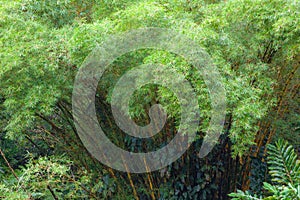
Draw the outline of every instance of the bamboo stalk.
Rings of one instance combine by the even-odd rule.
[[[139,198],[133,182],[131,175],[129,172],[129,170],[125,161],[124,160],[123,156],[122,155],[122,160],[124,165],[126,169],[128,178],[133,191],[134,196],[136,200],[139,200]]]
[[[14,170],[11,166],[6,157],[4,153],[0,147],[0,153],[7,165],[12,173],[16,179],[18,182],[19,180],[19,179]]]
[[[147,164],[145,157],[144,159],[144,163],[146,168],[147,174],[147,176],[151,192],[151,196],[152,200],[153,200],[157,199],[155,197],[152,181],[150,175],[150,171]]]

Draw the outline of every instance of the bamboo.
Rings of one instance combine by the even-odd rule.
[[[123,157],[122,156],[122,160],[127,172],[127,175],[130,182],[130,184],[132,188],[134,196],[136,200],[139,200],[139,198],[136,190],[131,176],[128,168],[126,162],[125,162]]]
[[[145,158],[144,159],[144,163],[146,168],[147,174],[147,176],[151,192],[151,196],[152,200],[153,200],[157,199],[155,197],[153,186],[153,184],[150,176],[150,172],[151,173],[149,169]]]

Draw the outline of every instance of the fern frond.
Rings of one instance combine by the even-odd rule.
[[[300,163],[298,159],[297,161],[297,155],[294,150],[293,146],[288,144],[289,143],[283,140],[279,140],[274,144],[276,145],[269,144],[271,145],[268,145],[269,154],[268,161],[269,168],[269,172],[272,177],[272,181],[279,184],[288,186],[289,182],[291,185],[298,186],[300,183]]]
[[[272,196],[268,196],[262,199],[265,200],[300,200],[300,162],[297,158],[297,155],[294,150],[292,145],[289,145],[287,141],[282,140],[278,140],[274,145],[268,145],[268,165],[269,172],[272,177],[272,181],[277,184],[274,185],[264,182],[264,189]],[[261,200],[261,197],[253,196],[247,191],[244,192],[239,190],[235,193],[228,194],[231,197],[233,197],[232,200]]]
[[[238,189],[236,193],[232,193],[227,196],[233,197],[232,200],[261,200],[263,199],[256,196],[251,196],[249,192],[248,191],[244,192],[240,190],[239,191]]]

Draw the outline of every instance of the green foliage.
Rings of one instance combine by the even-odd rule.
[[[95,198],[93,194],[99,198],[130,199],[137,198],[133,194],[128,175],[114,171],[100,164],[86,152],[79,139],[73,124],[71,98],[73,81],[77,71],[88,54],[109,35],[137,28],[153,26],[173,29],[192,39],[209,53],[222,76],[222,81],[227,91],[227,113],[223,138],[211,154],[206,159],[199,159],[197,155],[207,128],[211,114],[209,94],[201,76],[184,58],[169,52],[145,49],[132,52],[122,56],[115,61],[99,83],[97,94],[97,115],[109,138],[118,145],[133,151],[144,151],[164,146],[173,138],[179,123],[180,106],[173,92],[161,86],[148,85],[135,92],[130,103],[130,114],[137,124],[148,124],[148,108],[154,103],[161,103],[168,113],[168,121],[161,133],[152,140],[141,140],[123,135],[114,123],[110,111],[110,97],[115,83],[126,71],[142,64],[153,63],[163,64],[185,75],[192,85],[197,94],[201,115],[197,141],[190,151],[167,169],[150,173],[150,178],[146,175],[131,175],[140,199],[150,199],[152,194],[163,199],[208,199],[223,198],[239,184],[243,162],[243,156],[250,154],[249,148],[255,149],[255,141],[259,128],[258,124],[268,120],[272,128],[276,128],[276,138],[285,138],[297,145],[299,130],[299,100],[293,97],[298,88],[298,81],[289,73],[299,65],[300,39],[300,4],[293,0],[242,0],[220,1],[214,0],[196,1],[174,0],[105,0],[101,1],[73,0],[13,0],[2,0],[0,7],[0,148],[4,149],[8,160],[21,178],[18,182],[8,175],[9,170],[4,161],[0,159],[0,197],[4,196],[8,199],[23,199],[32,196],[43,199],[54,198],[48,185],[59,198]],[[264,183],[264,188],[276,198],[294,198],[299,191],[299,165],[291,148],[285,142],[277,142],[275,146],[270,146],[269,166],[274,185]],[[262,182],[265,178],[265,164],[252,158],[252,170],[257,172],[252,178],[259,177],[253,190],[261,190]],[[258,191],[254,197],[249,196],[250,192],[238,193],[240,198],[260,199]],[[282,108],[278,109],[280,104],[287,105],[288,114],[281,115]],[[27,151],[33,155],[31,159],[26,157]],[[272,130],[266,128],[265,132],[271,134]],[[67,153],[67,157],[59,157],[63,153]],[[287,94],[282,104],[283,93]],[[154,188],[150,187],[149,178]],[[293,74],[299,75],[299,70]]]
[[[278,199],[283,200],[300,199],[300,161],[297,157],[292,145],[289,145],[287,141],[282,140],[278,140],[274,145],[270,144],[268,147],[269,152],[268,163],[269,167],[268,167],[270,175],[271,175],[273,184],[270,184],[264,181],[264,188],[267,194],[265,198],[255,196],[251,196],[248,191],[244,192],[239,190],[237,193],[232,193],[228,196],[234,197],[233,200],[237,200],[239,199],[243,200],[258,199],[272,199],[276,200]]]
[[[298,106],[300,103],[300,98],[293,99],[288,97],[288,99],[289,105],[287,109],[289,111],[283,117],[275,121],[273,125],[277,127],[276,132],[276,138],[283,138],[286,140],[296,148],[300,149],[300,137],[295,137],[295,135],[300,135],[300,114]]]
[[[21,7],[21,11],[25,13],[25,16],[30,18],[31,20],[40,21],[41,23],[45,23],[50,24],[56,28],[60,28],[66,25],[74,23],[75,19],[79,19],[89,21],[91,20],[92,8],[95,2],[93,1],[71,0],[65,0],[61,1],[57,0],[46,0],[42,1],[36,0],[23,0]]]
[[[0,23],[2,23],[0,37],[1,48],[0,55],[1,59],[0,78],[1,94],[5,100],[3,104],[9,117],[9,122],[6,128],[11,134],[9,136],[14,137],[18,137],[20,132],[31,125],[36,119],[36,113],[48,115],[53,112],[53,106],[58,98],[61,96],[61,91],[69,89],[67,88],[69,79],[66,78],[69,74],[72,65],[62,42],[65,39],[63,33],[58,31],[50,31],[47,26],[41,24],[31,20],[27,20],[25,16],[21,16],[14,14],[11,16],[3,9],[1,11]],[[58,72],[64,68],[64,72]],[[18,7],[17,3],[14,8]]]
[[[277,183],[283,186],[283,185],[287,185],[289,183],[295,186],[296,188],[300,183],[300,162],[297,158],[297,154],[296,154],[292,145],[288,145],[288,143],[282,140],[280,140],[274,145],[269,145],[269,155],[268,160],[269,168],[269,172],[272,177],[272,181]]]
[[[267,171],[267,164],[266,159],[268,158],[266,154],[265,156],[265,147],[263,147],[259,150],[258,157],[253,157],[251,160],[251,172],[250,170],[251,176],[249,177],[250,183],[249,192],[253,194],[260,195],[262,195],[263,191],[263,182],[270,179],[269,178]]]
[[[24,199],[28,198],[39,199],[51,199],[55,198],[62,199],[85,199],[87,198],[92,199],[97,198],[96,193],[102,193],[103,197],[107,194],[105,190],[104,182],[100,179],[98,179],[91,188],[92,178],[87,171],[82,171],[75,168],[71,161],[64,157],[42,157],[34,160],[32,158],[29,163],[24,168],[18,172],[19,180],[15,181],[13,176],[6,180],[2,180],[0,184],[0,197],[7,199]]]
[[[66,24],[71,23],[74,19],[76,15],[75,16],[75,11],[74,7],[71,6],[71,1],[69,0],[60,1],[54,0],[47,0],[43,1],[33,0],[27,0],[23,2],[22,7],[22,11],[26,13],[32,20],[36,20],[36,18],[39,20],[44,23],[48,23],[49,21],[56,27],[61,27]]]
[[[299,54],[299,37],[300,31],[299,27],[300,9],[299,4],[294,1],[264,1],[258,0],[256,1],[229,1],[225,4],[221,4],[213,5],[203,11],[203,15],[197,19],[205,28],[207,27],[212,31],[211,35],[206,37],[204,41],[209,44],[208,50],[214,55],[214,49],[225,60],[230,64],[232,70],[228,77],[233,76],[226,89],[227,90],[228,104],[232,106],[233,121],[230,132],[231,139],[235,144],[233,148],[234,155],[241,155],[248,150],[257,131],[256,121],[263,117],[268,110],[276,104],[277,98],[273,93],[277,83],[275,78],[278,73],[278,66],[288,70],[292,70],[292,63],[289,61]],[[284,23],[291,20],[294,24],[290,26]],[[288,30],[289,34],[282,32],[283,29]]]
[[[278,50],[284,48],[294,54],[297,49],[297,34],[299,30],[297,26],[290,28],[288,22],[282,23],[287,12],[294,12],[295,17],[291,20],[297,20],[297,5],[286,6],[280,1],[272,1],[261,4],[260,1],[248,1],[238,2],[234,1],[224,4],[214,4],[204,8],[193,8],[202,12],[202,16],[196,19],[188,15],[184,16],[176,14],[178,10],[168,10],[167,4],[174,6],[177,2],[169,1],[165,4],[152,1],[144,1],[136,3],[115,2],[117,12],[110,14],[108,18],[91,19],[94,23],[87,23],[83,21],[73,21],[73,13],[78,2],[72,1],[62,1],[56,6],[57,1],[28,1],[23,4],[28,12],[11,15],[18,19],[11,27],[12,19],[5,9],[2,10],[2,33],[7,32],[2,38],[1,58],[1,86],[5,100],[4,104],[11,117],[6,129],[13,135],[20,132],[34,123],[39,124],[36,118],[36,112],[39,111],[46,115],[52,114],[55,103],[65,97],[70,97],[72,82],[76,70],[93,47],[109,34],[136,28],[151,26],[169,27],[179,31],[192,38],[211,53],[224,78],[228,101],[228,116],[232,117],[230,132],[230,138],[235,145],[232,147],[233,156],[245,154],[253,143],[255,135],[258,129],[257,123],[274,104],[275,98],[264,98],[272,95],[275,79],[268,75],[277,64],[269,65],[257,52],[264,52],[267,44],[272,40],[273,48]],[[185,73],[190,67],[187,63],[177,62],[173,63],[174,55],[165,55],[164,64],[169,65]],[[203,126],[199,128],[205,132],[205,123],[209,118],[209,100],[207,99],[199,105],[203,111]],[[202,80],[188,77],[194,83],[194,87],[201,93],[205,88]],[[144,62],[151,62],[161,55],[153,51],[152,55],[145,55]],[[280,34],[279,25],[290,31],[289,41]],[[160,96],[170,97],[167,91],[160,90]],[[109,3],[105,2],[100,9],[110,9]],[[62,27],[59,31],[52,28],[52,23],[58,23],[57,27]],[[39,18],[28,20],[28,13]],[[126,56],[116,64],[126,63]],[[15,4],[12,9],[17,10],[21,4]],[[143,112],[143,109],[130,108],[134,110]],[[93,7],[93,12],[97,13],[97,7]],[[61,20],[69,21],[71,26]],[[132,105],[141,105],[133,101]],[[18,79],[11,75],[18,74]],[[168,110],[179,110],[175,107]],[[61,93],[67,94],[62,98]],[[270,19],[266,16],[275,16]],[[205,95],[199,99],[205,99]],[[281,13],[276,13],[277,9]],[[10,44],[12,40],[14,44]]]

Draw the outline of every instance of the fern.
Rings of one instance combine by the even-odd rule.
[[[244,192],[240,190],[237,190],[237,193],[232,193],[228,195],[231,197],[233,197],[232,200],[260,200],[263,198],[259,198],[255,196],[251,196],[249,192],[248,191]]]
[[[264,185],[264,189],[268,191],[271,195],[264,198],[259,198],[255,196],[251,196],[248,191],[245,192],[238,190],[238,192],[229,194],[230,198],[231,196],[233,200],[257,200],[261,199],[268,200],[300,200],[300,162],[297,158],[297,155],[294,150],[292,145],[289,145],[287,141],[282,140],[278,140],[274,145],[268,145],[268,166],[269,172],[272,178],[273,185],[265,182]]]
[[[298,184],[299,186],[300,178],[300,163],[295,152],[294,151],[293,146],[288,144],[285,140],[280,140],[275,143],[275,145],[270,145],[268,146],[269,154],[268,165],[269,163],[269,172],[272,177],[272,181],[279,184],[286,185],[286,187],[289,183],[293,185]]]

